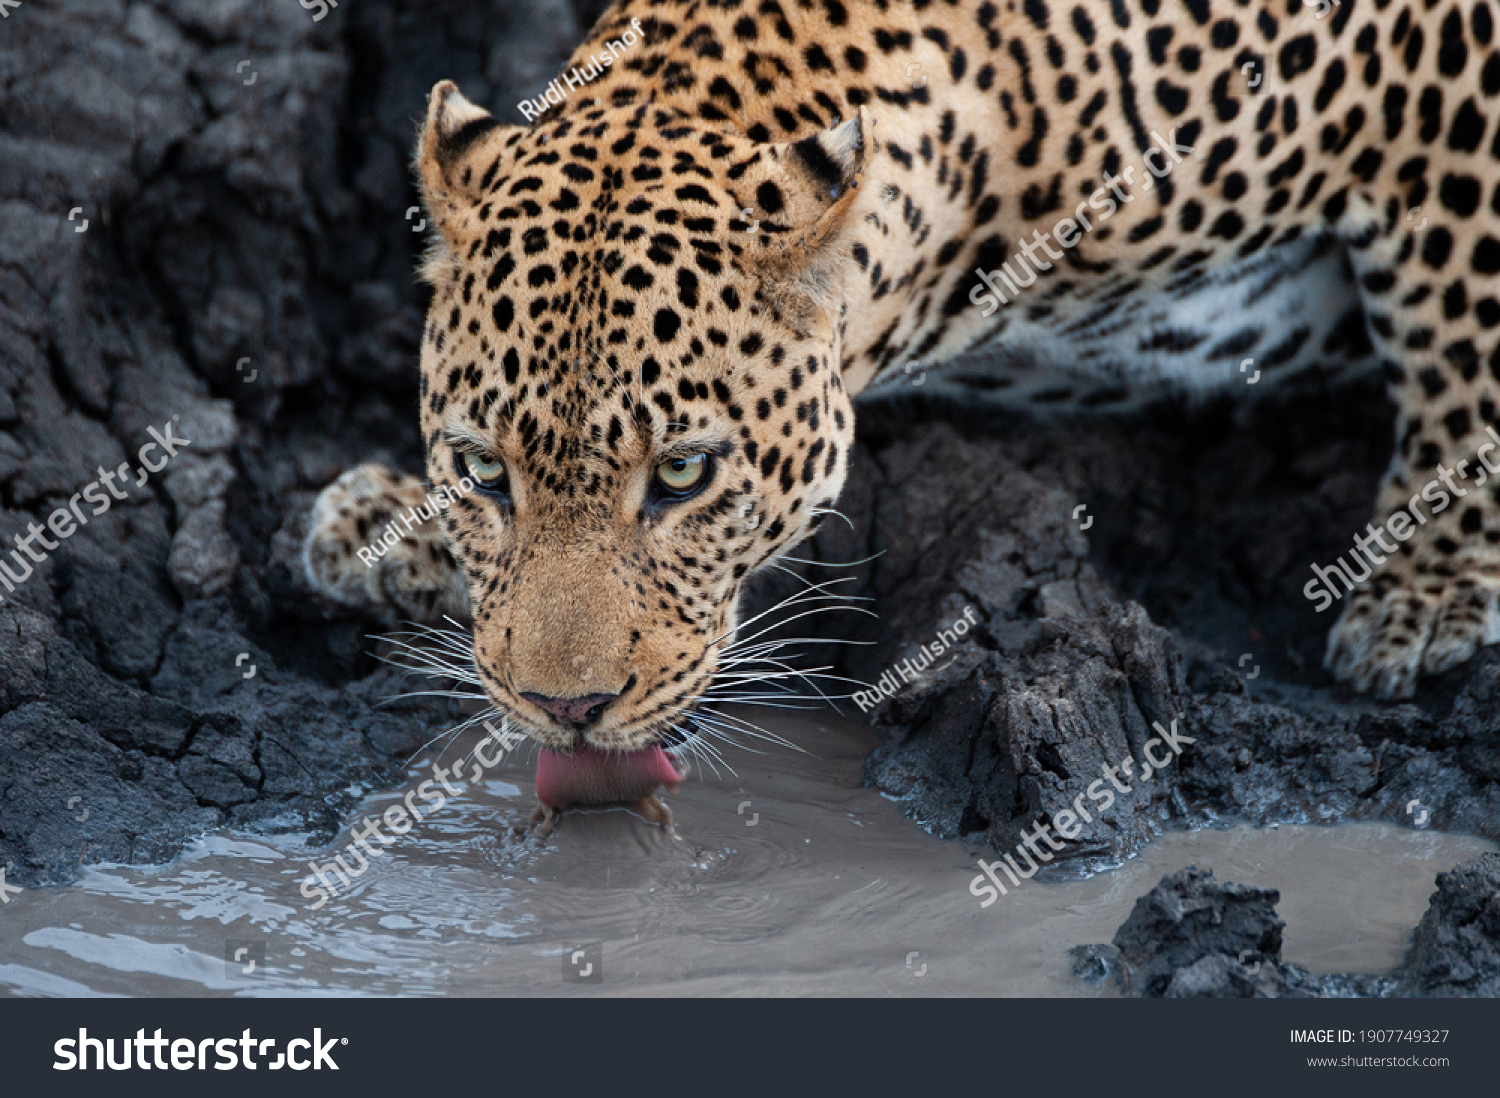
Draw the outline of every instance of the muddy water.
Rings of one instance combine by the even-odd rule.
[[[1109,940],[1137,898],[1163,875],[1195,863],[1228,880],[1282,889],[1286,957],[1319,972],[1383,972],[1398,963],[1439,872],[1492,846],[1480,840],[1380,826],[1248,828],[1167,835],[1119,869],[1084,880],[1029,881],[984,911],[966,888],[975,871],[973,848],[928,837],[904,817],[898,804],[859,784],[860,763],[873,745],[867,728],[818,713],[816,719],[780,720],[774,729],[811,752],[728,753],[739,774],[694,776],[675,798],[676,838],[620,809],[568,816],[545,846],[510,835],[533,808],[531,767],[521,756],[505,762],[391,847],[347,890],[315,912],[299,890],[311,855],[325,862],[334,852],[308,851],[301,836],[217,832],[166,867],[95,867],[72,887],[25,891],[0,910],[0,995],[495,995],[773,994],[1085,996],[1110,993],[1069,976],[1067,947]],[[405,789],[369,793],[360,814],[376,815],[398,801]],[[420,759],[412,767],[413,784],[431,772]]]

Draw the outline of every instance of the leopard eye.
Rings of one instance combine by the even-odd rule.
[[[656,482],[665,494],[674,497],[685,497],[699,488],[706,480],[709,469],[709,456],[704,453],[670,458],[657,465]]]
[[[476,481],[480,487],[490,491],[506,491],[506,469],[503,462],[479,454],[465,451],[462,456],[463,465],[468,475]]]

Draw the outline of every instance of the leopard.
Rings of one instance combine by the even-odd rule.
[[[1326,667],[1353,691],[1398,700],[1500,638],[1500,484],[1434,497],[1429,488],[1495,439],[1500,343],[1500,66],[1490,0],[618,0],[539,97],[517,105],[525,123],[504,123],[445,80],[431,89],[414,161],[431,237],[421,272],[432,293],[420,346],[420,416],[426,479],[362,465],[323,490],[307,539],[307,582],[326,597],[380,612],[461,614],[472,626],[472,666],[490,704],[538,743],[542,814],[609,799],[662,814],[654,791],[685,773],[679,748],[722,673],[744,665],[736,646],[742,590],[835,514],[855,440],[855,400],[912,384],[1041,414],[1126,412],[1169,392],[1243,391],[1249,362],[1268,389],[1375,371],[1397,408],[1393,454],[1373,508],[1380,549],[1349,590],[1327,640]],[[468,480],[473,486],[370,569],[356,551],[396,504]]]

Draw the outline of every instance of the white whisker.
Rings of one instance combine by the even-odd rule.
[[[832,508],[812,508],[808,513],[814,516],[818,516],[828,514],[834,515],[844,520],[851,530],[857,532],[856,528],[852,522],[842,512]]]
[[[780,556],[779,560],[815,567],[838,568],[855,567],[873,561],[884,555],[887,550],[882,550],[859,560],[844,562],[826,562],[794,557],[787,555]]]

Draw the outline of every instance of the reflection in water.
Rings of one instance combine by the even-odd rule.
[[[387,848],[352,886],[316,912],[299,890],[313,857],[302,836],[217,833],[164,867],[93,867],[74,887],[25,891],[0,913],[0,994],[59,996],[93,995],[906,994],[1090,996],[1110,993],[1070,977],[1067,948],[1109,940],[1136,900],[1162,877],[1192,863],[1213,870],[1219,879],[1282,890],[1286,958],[1318,972],[1384,972],[1398,963],[1439,873],[1493,845],[1480,840],[1373,825],[1169,833],[1119,869],[1084,880],[1030,880],[984,911],[968,891],[976,850],[923,834],[888,797],[859,786],[860,764],[874,743],[864,726],[836,719],[778,721],[775,730],[812,753],[735,754],[736,775],[694,777],[672,801],[679,834],[673,839],[621,809],[569,815],[543,847],[514,836],[533,808],[530,767],[517,756]],[[375,817],[400,798],[397,790],[367,796],[359,815]]]

